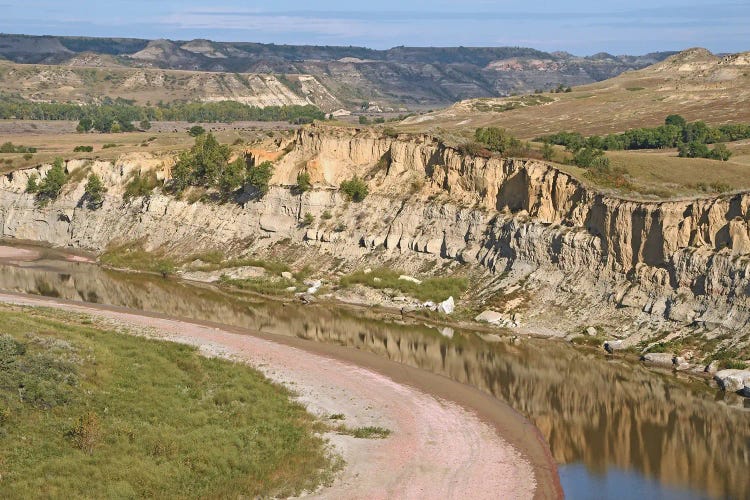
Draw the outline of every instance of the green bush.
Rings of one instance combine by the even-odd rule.
[[[90,174],[84,190],[84,195],[86,198],[88,208],[93,210],[100,207],[103,202],[103,195],[107,190],[98,175],[94,174]]]
[[[35,194],[39,191],[38,178],[38,174],[32,174],[28,177],[25,192],[31,194]]]
[[[205,133],[197,136],[191,149],[180,154],[177,162],[172,170],[171,189],[178,194],[191,185],[210,187],[217,185],[227,164],[231,152],[228,146],[219,143],[211,133]]]
[[[584,168],[605,168],[609,167],[609,160],[605,155],[604,150],[589,147],[585,147],[575,152],[573,159],[573,163],[578,166]]]
[[[247,178],[247,184],[256,189],[261,195],[265,195],[269,191],[270,185],[270,181],[273,175],[274,169],[273,164],[269,161],[265,161],[260,164],[249,168]]]
[[[93,150],[93,146],[87,145],[80,145],[74,147],[73,152],[92,152]]]
[[[300,172],[297,176],[297,189],[301,194],[311,189],[312,187],[310,174],[306,172]]]
[[[340,190],[351,200],[355,202],[360,202],[364,200],[369,193],[369,189],[366,183],[356,175],[352,179],[343,181],[340,186]]]
[[[553,161],[555,152],[553,146],[548,142],[544,142],[542,148],[542,156],[544,160],[549,161]]]
[[[0,147],[0,153],[36,153],[38,148],[15,145],[11,142],[4,142]]]
[[[310,212],[306,212],[304,216],[302,224],[305,226],[311,226],[314,222],[315,218],[314,217]]]
[[[39,183],[35,192],[38,203],[44,207],[48,202],[57,198],[68,178],[63,166],[63,159],[58,157],[54,161],[52,168],[48,172],[44,179]],[[27,189],[34,186],[27,185]]]
[[[507,155],[512,154],[521,147],[521,142],[504,129],[494,127],[476,128],[475,135],[475,140],[491,151],[496,152],[502,155]]]
[[[154,171],[148,171],[143,177],[140,173],[136,173],[126,187],[123,197],[124,201],[129,201],[133,198],[142,197],[147,197],[151,195],[153,191],[158,185],[158,180]]]
[[[476,142],[469,141],[461,144],[457,148],[460,153],[465,156],[472,156],[476,157],[489,158],[492,156],[492,152],[486,148],[483,144]]]
[[[223,169],[220,175],[219,182],[219,188],[222,194],[225,198],[242,186],[244,184],[246,177],[246,162],[244,157],[239,157]]]
[[[193,137],[197,137],[206,133],[206,131],[204,127],[198,125],[194,125],[196,126],[192,126],[188,131],[188,134]]]

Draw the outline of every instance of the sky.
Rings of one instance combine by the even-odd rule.
[[[399,46],[520,46],[549,51],[563,50],[579,55],[607,52],[614,54],[636,54],[701,46],[716,53],[750,51],[750,0],[577,0],[573,1],[525,0],[383,0],[360,2],[349,0],[276,0],[272,2],[224,0],[0,0],[0,33],[70,35],[185,40],[200,38],[222,41],[244,41],[285,44],[352,45],[381,49]]]

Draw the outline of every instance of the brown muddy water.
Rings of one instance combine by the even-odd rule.
[[[541,432],[559,466],[560,481],[568,499],[601,498],[679,499],[688,498],[750,498],[750,408],[740,396],[722,394],[708,381],[678,378],[598,353],[580,351],[560,341],[524,338],[517,345],[506,337],[425,325],[383,321],[379,313],[366,309],[352,309],[323,304],[305,306],[228,293],[218,288],[151,276],[105,270],[93,264],[65,261],[65,254],[53,250],[36,248],[37,255],[23,258],[0,255],[0,290],[110,305],[223,324],[358,349],[470,385],[506,403],[527,417]]]

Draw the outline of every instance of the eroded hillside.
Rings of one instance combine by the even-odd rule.
[[[577,333],[588,324],[633,346],[655,340],[668,341],[688,334],[698,348],[725,333],[731,334],[712,343],[712,348],[746,344],[750,317],[750,196],[747,192],[668,202],[637,202],[600,194],[546,163],[535,160],[469,157],[429,136],[382,137],[373,131],[313,126],[299,130],[291,142],[279,146],[280,151],[252,150],[249,161],[277,158],[271,189],[263,198],[249,190],[225,204],[177,199],[158,190],[149,196],[123,201],[124,185],[137,173],[155,172],[159,179],[168,179],[173,159],[142,154],[123,155],[116,163],[69,161],[66,168],[84,180],[86,171],[99,173],[108,188],[103,206],[93,211],[82,204],[83,182],[69,182],[59,199],[43,208],[35,205],[33,196],[23,193],[32,169],[17,171],[0,178],[0,215],[3,236],[100,251],[114,244],[138,240],[148,249],[163,249],[176,254],[221,248],[235,255],[261,256],[281,252],[293,263],[312,264],[319,276],[335,284],[335,270],[346,271],[383,264],[406,271],[428,275],[462,274],[471,276],[470,289],[457,302],[468,310],[494,309],[531,330],[560,334]],[[364,178],[371,192],[360,204],[348,200],[338,189],[339,183],[356,175]],[[301,193],[294,189],[298,172],[308,172],[314,189]]]
[[[509,95],[514,92],[529,92],[539,88],[546,89],[559,85],[578,85],[598,81],[660,61],[671,53],[657,53],[640,56],[616,56],[604,53],[582,58],[563,52],[550,53],[519,47],[432,48],[424,47],[397,47],[386,50],[374,50],[361,47],[303,46],[250,43],[225,43],[206,40],[179,41],[70,37],[39,37],[20,35],[0,35],[0,57],[22,64],[58,65],[62,68],[108,68],[115,79],[119,73],[116,68],[134,68],[222,73],[218,76],[192,77],[216,83],[226,80],[231,87],[238,74],[286,75],[296,93],[305,99],[310,90],[319,101],[334,99],[351,109],[358,109],[364,101],[381,108],[404,108],[415,109],[448,105],[466,98]],[[38,94],[40,98],[61,100],[66,94],[57,94],[53,85]],[[171,75],[175,73],[160,71],[146,74]],[[80,93],[84,90],[74,83],[73,91]],[[333,96],[326,96],[320,85]],[[295,75],[310,75],[311,80]],[[114,86],[104,88],[113,91],[118,89]],[[50,71],[41,66],[37,71]],[[152,92],[159,93],[158,84]]]
[[[660,125],[667,114],[676,113],[690,120],[703,120],[712,124],[750,122],[750,53],[746,52],[719,57],[704,49],[690,49],[645,68],[635,71],[629,71],[609,80],[573,88],[570,92],[536,94],[498,99],[466,100],[446,109],[408,119],[404,123],[404,129],[415,131],[435,130],[439,127],[450,130],[472,129],[480,126],[497,125],[511,130],[520,137],[531,138],[564,130],[575,131],[588,135],[621,132],[630,128]]]

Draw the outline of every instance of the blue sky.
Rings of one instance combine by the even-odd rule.
[[[638,54],[660,50],[678,50],[695,46],[705,47],[715,52],[750,51],[750,0],[635,0],[611,2],[605,0],[547,1],[511,0],[501,1],[479,0],[383,0],[364,2],[337,0],[277,0],[270,2],[227,0],[0,0],[0,32],[11,33],[186,39],[201,38],[223,41],[252,41],[272,43],[350,45],[384,48],[402,45],[422,46],[525,46],[549,51],[563,50],[582,55],[604,51],[616,54]]]

